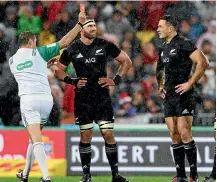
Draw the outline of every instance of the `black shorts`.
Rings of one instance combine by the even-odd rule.
[[[193,116],[195,111],[195,97],[193,93],[194,92],[187,92],[186,94],[180,95],[175,93],[171,94],[166,94],[166,96],[164,100],[164,112],[165,118],[168,117],[174,117],[189,116]]]
[[[93,122],[93,121],[97,122],[98,121],[107,121],[114,122],[114,114],[113,110],[112,103],[109,93],[109,89],[104,88],[104,89],[88,91],[80,89],[81,90],[77,89],[75,93],[75,112],[76,124],[83,125],[89,124]]]

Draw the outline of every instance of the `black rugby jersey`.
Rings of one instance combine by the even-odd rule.
[[[165,83],[164,87],[167,92],[174,92],[175,90],[175,86],[177,85],[188,81],[191,73],[193,63],[189,56],[197,49],[195,45],[188,39],[184,37],[181,35],[177,34],[170,42],[171,43],[164,42],[160,48],[159,49],[159,58],[158,62],[157,71],[163,70],[165,73]]]
[[[115,58],[120,54],[121,50],[114,44],[106,40],[99,38],[95,38],[91,45],[86,45],[79,39],[75,41],[64,50],[63,53],[60,58],[60,63],[61,63],[67,66],[72,62],[73,65],[75,69],[77,77],[84,77],[88,79],[88,81],[86,87],[97,85],[99,86],[98,81],[99,77],[107,77],[106,68],[107,62],[112,59],[109,59],[110,57]]]

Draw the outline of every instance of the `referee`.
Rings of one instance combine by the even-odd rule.
[[[178,23],[175,17],[168,15],[166,15],[160,18],[157,31],[159,35],[160,39],[164,39],[165,41],[159,49],[159,58],[157,68],[157,75],[156,73],[160,94],[164,101],[164,108],[165,120],[171,136],[173,152],[176,168],[177,176],[172,179],[172,182],[188,182],[185,171],[185,154],[190,166],[190,177],[189,182],[198,182],[197,163],[197,151],[196,144],[192,137],[192,132],[191,132],[193,116],[195,107],[195,101],[193,87],[196,82],[202,77],[206,69],[209,65],[208,61],[202,52],[196,48],[194,44],[188,39],[178,34],[176,30]],[[196,63],[196,68],[193,74],[190,77],[193,63]]]
[[[81,32],[81,38],[74,42],[63,52],[57,65],[57,69],[56,74],[58,78],[69,84],[73,84],[77,87],[75,91],[75,113],[76,121],[80,126],[80,132],[81,140],[79,145],[79,149],[83,173],[83,177],[79,182],[90,182],[91,180],[90,170],[91,156],[91,141],[93,133],[93,121],[98,124],[102,135],[105,141],[105,149],[112,173],[112,182],[130,182],[120,175],[118,169],[118,153],[117,144],[115,140],[113,132],[114,124],[114,116],[111,99],[109,93],[109,86],[114,86],[119,84],[124,76],[131,66],[131,61],[127,54],[112,43],[103,39],[96,37],[96,22],[92,19],[88,19],[83,25]],[[112,59],[108,57],[116,58],[114,59],[119,62],[120,68],[114,79],[107,78],[106,67],[107,62]],[[63,72],[70,63],[72,63],[76,71],[77,79],[72,79]]]

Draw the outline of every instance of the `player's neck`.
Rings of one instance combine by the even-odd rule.
[[[177,32],[172,32],[166,39],[167,43],[170,43],[173,38],[177,35]]]
[[[93,43],[92,42],[95,40],[93,39],[89,39],[87,38],[82,36],[80,39],[85,45],[89,45]]]

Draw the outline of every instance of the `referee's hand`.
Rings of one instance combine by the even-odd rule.
[[[57,64],[58,60],[57,58],[53,58],[51,59],[47,62],[47,66],[48,68],[52,67],[52,66]]]
[[[85,12],[80,12],[78,17],[78,21],[83,24],[86,20],[86,16]]]
[[[103,77],[98,79],[100,80],[98,82],[100,85],[102,87],[115,86],[115,84],[113,80],[114,79],[105,78],[107,77]]]

